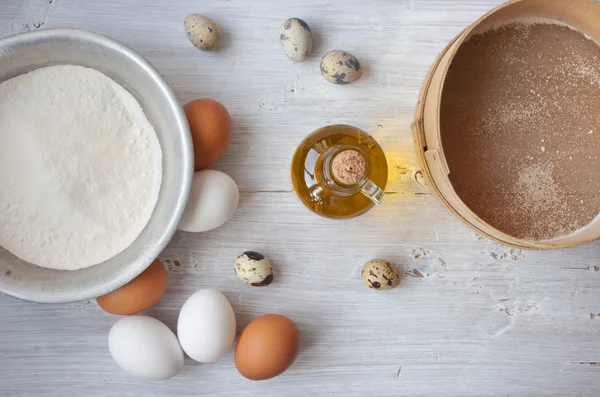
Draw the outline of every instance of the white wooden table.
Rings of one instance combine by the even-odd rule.
[[[226,156],[213,167],[231,174],[241,189],[241,204],[233,219],[220,229],[204,234],[178,233],[162,255],[170,275],[166,296],[148,312],[174,329],[178,312],[185,299],[199,288],[219,288],[233,303],[240,331],[251,319],[266,313],[282,313],[297,322],[302,332],[302,351],[294,366],[279,378],[257,383],[243,379],[236,371],[231,353],[212,366],[187,361],[179,376],[164,382],[140,382],[120,370],[113,362],[107,349],[107,333],[116,318],[101,311],[93,301],[61,305],[38,305],[0,295],[0,396],[342,396],[599,396],[600,385],[600,243],[558,252],[524,252],[508,249],[482,239],[449,214],[435,198],[411,177],[416,165],[410,127],[418,91],[430,64],[449,40],[500,0],[312,0],[308,1],[180,0],[4,0],[0,1],[0,37],[29,30],[60,27],[82,28],[106,34],[137,49],[163,73],[182,103],[204,96],[223,101],[235,119],[234,140]],[[321,219],[305,209],[293,193],[288,168],[295,147],[307,133],[338,121],[369,130],[386,150],[392,172],[386,203],[359,219],[337,222]],[[351,50],[366,66],[366,75],[356,85],[340,87],[327,83],[319,74],[319,58],[330,49]],[[314,56],[297,65],[286,59],[278,44],[278,26],[287,17],[305,18],[315,32]],[[233,273],[233,260],[248,248],[262,252],[276,264],[276,281],[264,289],[246,287]],[[217,21],[225,34],[223,50],[212,53],[199,52],[186,40],[182,22],[188,13],[202,13]],[[399,289],[379,294],[366,288],[359,276],[364,261],[380,256],[397,263],[406,274]],[[414,277],[413,268],[426,275],[425,279]]]

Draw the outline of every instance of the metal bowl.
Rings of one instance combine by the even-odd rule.
[[[67,302],[85,300],[105,294],[129,282],[149,266],[163,250],[175,232],[184,210],[190,189],[193,170],[193,148],[188,125],[182,109],[167,83],[150,63],[131,49],[110,38],[102,35],[74,29],[54,29],[20,34],[0,40],[0,82],[45,66],[60,64],[70,64],[90,67],[103,73],[121,85],[137,99],[156,131],[162,149],[163,159],[163,169],[162,182],[157,203],[150,220],[138,238],[124,251],[109,260],[91,267],[74,271],[55,270],[39,267],[23,261],[0,247],[0,292],[22,299],[37,302]]]

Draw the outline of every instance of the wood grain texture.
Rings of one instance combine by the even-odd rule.
[[[302,351],[295,365],[282,376],[267,382],[248,382],[236,372],[231,353],[214,365],[187,364],[180,376],[164,382],[141,382],[120,371],[109,356],[106,336],[116,318],[101,311],[93,301],[61,305],[37,305],[0,295],[0,396],[297,396],[595,396],[600,394],[600,317],[600,243],[557,252],[524,252],[502,247],[480,238],[453,217],[411,176],[416,164],[410,129],[417,93],[431,62],[448,41],[487,10],[501,2],[497,0],[315,0],[304,2],[221,0],[196,1],[188,0],[3,0],[0,5],[0,36],[38,28],[73,27],[105,33],[141,52],[164,74],[182,103],[202,96],[221,100],[234,116],[235,128],[231,150],[214,166],[235,178],[242,192],[240,207],[231,221],[215,231],[202,234],[178,233],[162,256],[169,270],[169,283],[165,297],[148,312],[175,330],[177,312],[187,297],[200,288],[211,287],[223,291],[235,308],[239,330],[259,314],[278,313],[290,316],[302,329]],[[323,220],[304,209],[292,191],[288,168],[295,146],[312,130],[337,121],[352,124],[372,132],[387,152],[392,172],[386,203],[361,218],[342,222]],[[354,86],[338,87],[325,82],[318,72],[319,57],[334,47],[351,51],[366,65],[366,76]],[[277,32],[281,21],[294,16],[307,20],[315,32],[315,54],[305,63],[291,64],[279,47]],[[265,289],[250,288],[238,280],[233,271],[234,257],[249,248],[270,256],[276,267],[275,283]],[[183,20],[188,13],[203,13],[219,23],[225,36],[224,47],[216,53],[201,53],[189,43],[183,31]],[[375,293],[364,286],[359,275],[363,264],[376,256],[398,263],[404,274],[401,286],[388,293]]]

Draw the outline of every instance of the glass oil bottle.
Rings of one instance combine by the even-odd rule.
[[[387,160],[381,147],[369,134],[357,128],[346,125],[332,125],[320,129],[312,133],[298,146],[292,161],[292,183],[297,194],[303,203],[311,210],[321,216],[339,219],[356,217],[363,214],[383,201],[388,177]],[[336,177],[336,172],[341,168],[335,165],[342,159],[360,159],[359,163],[346,163],[344,171],[354,172],[350,178]]]

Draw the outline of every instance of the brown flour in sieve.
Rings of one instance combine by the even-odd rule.
[[[453,186],[459,196],[471,210],[492,226],[514,237],[540,240],[566,235],[590,223],[600,212],[600,47],[581,33],[562,25],[545,23],[534,24],[517,22],[474,36],[461,46],[449,70],[442,97],[441,120],[441,136]]]

